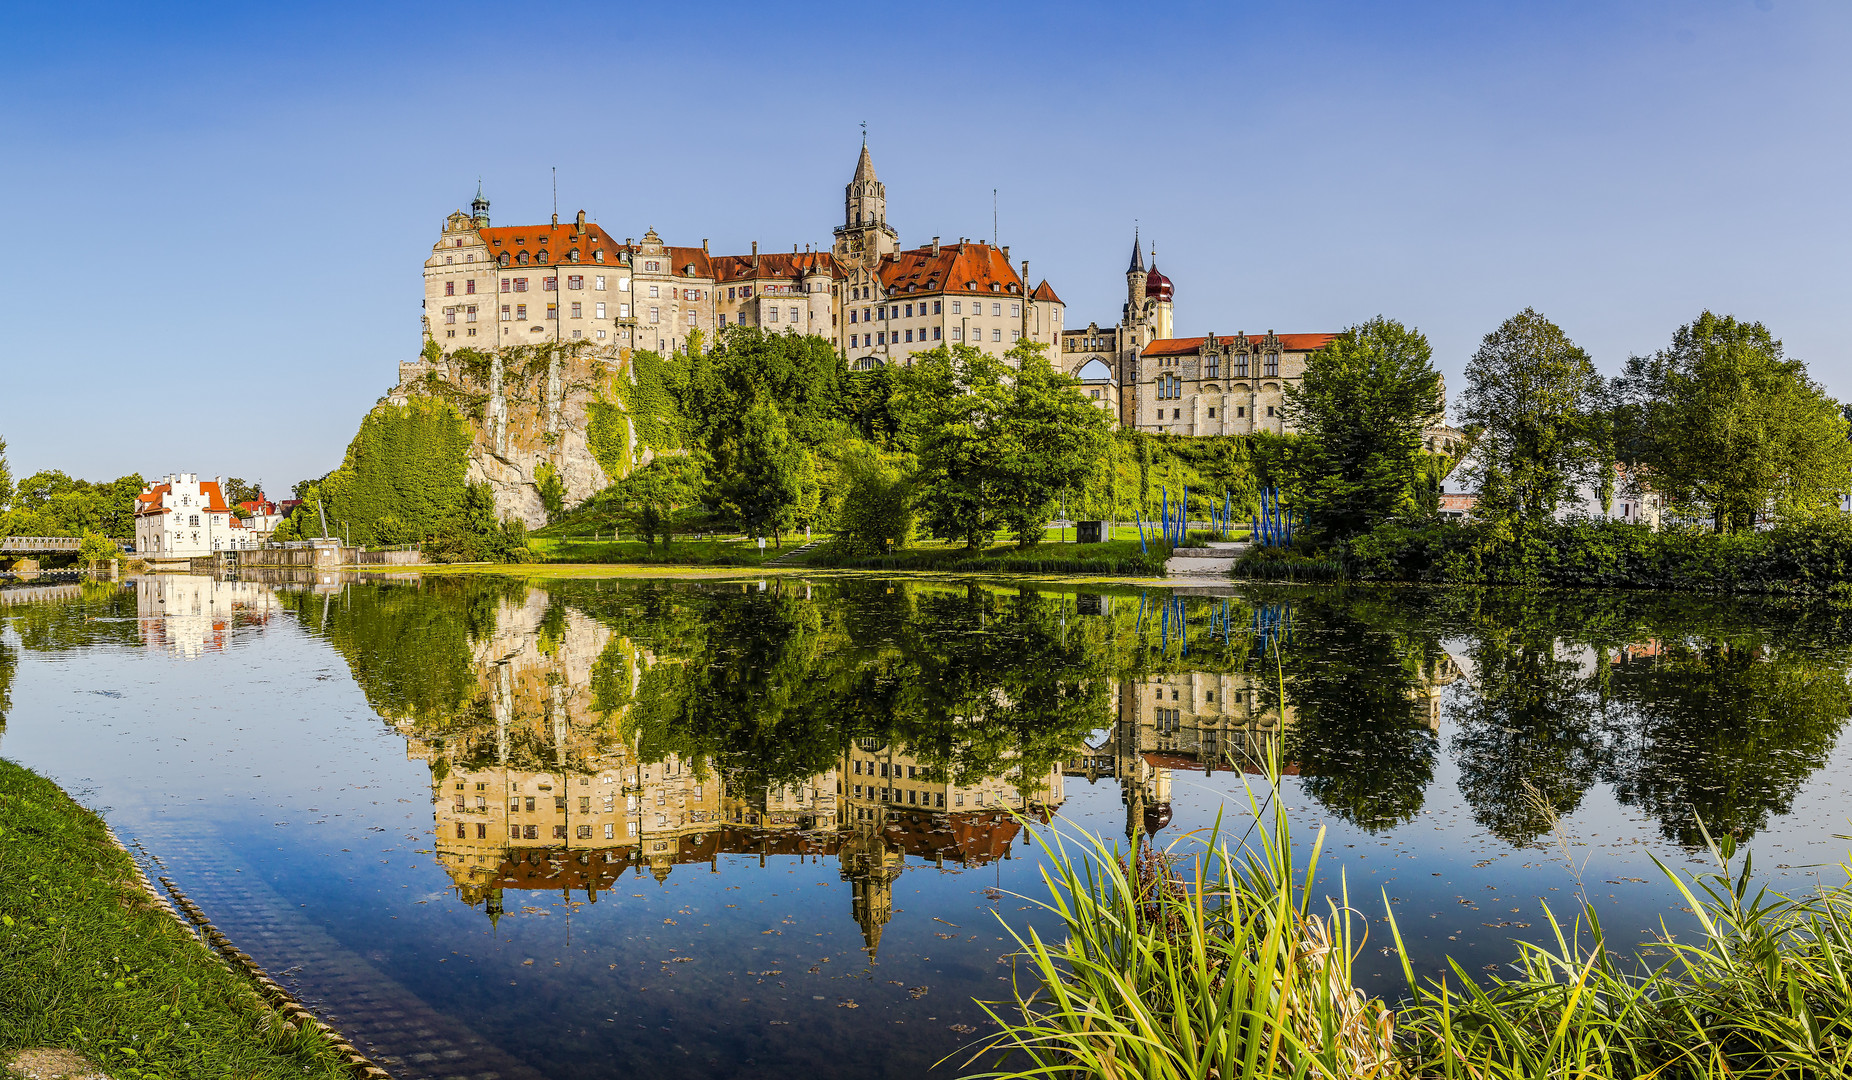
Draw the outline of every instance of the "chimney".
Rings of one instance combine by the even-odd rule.
[[[702,247],[704,254],[709,252],[709,238],[703,238],[702,243]]]
[[[1027,291],[1029,278],[1029,260],[1023,260],[1021,264],[1021,275],[1023,288]]]
[[[793,247],[793,254],[795,255],[799,253],[799,245],[794,242]]]
[[[582,209],[577,212],[575,233],[582,234],[586,232],[586,212]]]
[[[931,244],[931,251],[934,256],[938,255],[940,251],[940,236],[933,236]]]
[[[1000,249],[1006,264],[1010,257],[1010,247],[1007,245],[1003,245]]]
[[[552,227],[556,230],[559,223],[559,219],[556,211],[551,218]]]

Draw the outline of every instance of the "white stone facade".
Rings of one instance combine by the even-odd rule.
[[[197,473],[168,474],[161,482],[149,485],[136,497],[136,553],[146,557],[177,558],[207,556],[217,551],[259,547],[260,539],[256,531],[245,528],[226,503],[219,480],[201,481]]]

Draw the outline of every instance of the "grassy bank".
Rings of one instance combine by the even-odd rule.
[[[343,1078],[350,1075],[319,1032],[286,1030],[250,987],[145,897],[130,858],[109,842],[102,821],[67,797],[56,785],[10,762],[0,759],[0,961],[0,1060],[25,1047],[63,1047],[81,1054],[116,1078]]]
[[[636,540],[590,540],[582,538],[551,536],[529,537],[528,546],[545,563],[660,565],[665,566],[726,566],[755,567],[792,551],[805,543],[801,536],[786,539],[782,546],[775,546],[769,542],[762,553],[754,541],[741,537],[713,539],[679,539],[652,547]]]
[[[810,558],[809,566],[890,571],[934,571],[968,573],[1019,573],[1084,575],[1163,576],[1168,549],[1154,541],[1143,552],[1137,539],[1117,539],[1097,544],[1039,543],[1022,549],[1008,543],[976,551],[960,545],[920,545],[884,555],[843,556],[823,546]]]
[[[1566,920],[1545,908],[1554,947],[1518,944],[1504,975],[1478,980],[1456,962],[1447,981],[1418,981],[1404,959],[1407,993],[1395,1004],[1356,989],[1351,975],[1377,898],[1313,899],[1323,830],[1308,850],[1296,844],[1280,801],[1251,796],[1245,813],[1221,834],[1238,842],[1191,836],[1167,849],[1128,856],[1095,838],[1071,843],[1038,835],[1050,856],[1045,907],[1063,923],[1059,939],[1017,934],[1030,977],[991,1012],[1002,1028],[967,1064],[1000,1063],[1000,1068],[967,1076],[1175,1080],[1222,1077],[1646,1080],[1797,1080],[1852,1075],[1852,881],[1792,900],[1756,888],[1747,861],[1733,874],[1729,849],[1714,850],[1719,870],[1695,878],[1661,867],[1696,917],[1700,932],[1656,941],[1643,950],[1606,938],[1587,899]],[[1402,948],[1391,908],[1391,942]]]

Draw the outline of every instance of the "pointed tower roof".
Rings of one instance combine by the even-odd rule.
[[[1134,245],[1130,264],[1127,273],[1143,272],[1145,268],[1138,232],[1135,227]]]
[[[870,154],[864,140],[852,182],[854,183],[873,182],[877,179]]]

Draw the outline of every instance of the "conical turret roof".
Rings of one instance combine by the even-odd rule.
[[[1145,268],[1138,233],[1135,228],[1134,244],[1130,263],[1128,267],[1128,273],[1143,272]]]
[[[873,182],[877,179],[866,143],[862,146],[856,169],[852,181],[856,183]]]

